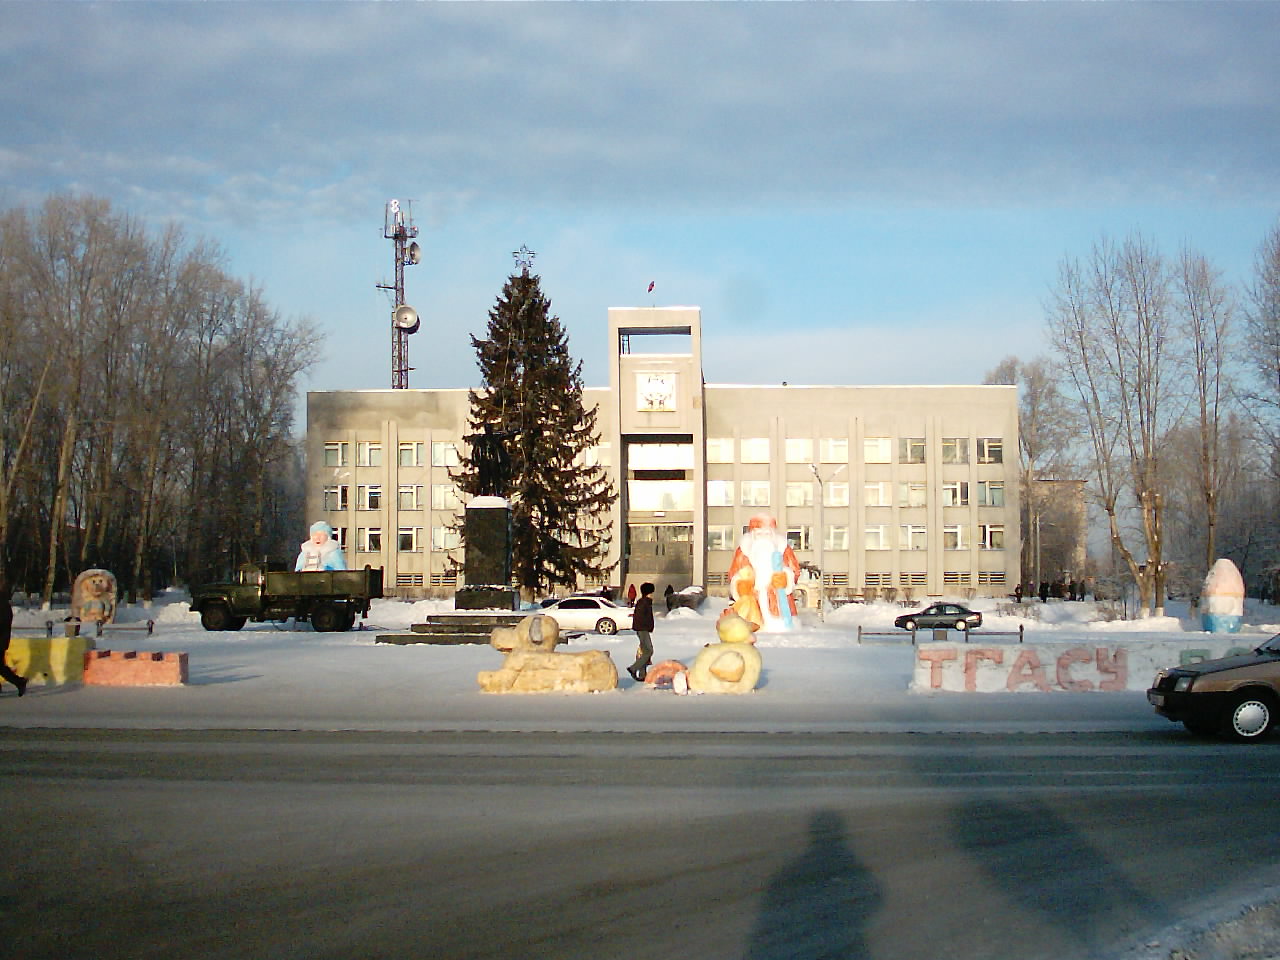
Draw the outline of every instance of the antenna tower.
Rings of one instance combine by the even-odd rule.
[[[394,198],[386,203],[384,219],[384,237],[393,241],[394,247],[395,284],[378,284],[378,289],[393,291],[394,303],[391,320],[392,346],[392,389],[408,389],[408,375],[411,368],[408,361],[408,336],[420,328],[420,319],[416,311],[405,302],[404,285],[404,266],[419,264],[421,257],[419,244],[412,239],[418,236],[418,228],[414,225],[409,200],[403,203]]]

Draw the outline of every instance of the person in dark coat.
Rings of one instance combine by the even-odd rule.
[[[668,584],[664,592],[665,601],[668,612],[672,610],[674,602],[673,598],[675,593],[673,585]]]
[[[24,696],[28,680],[20,676],[8,666],[5,657],[10,641],[13,615],[8,589],[0,589],[0,677],[12,684],[16,687],[19,697]]]
[[[646,582],[641,585],[640,596],[635,605],[633,616],[633,626],[639,639],[639,643],[636,660],[627,670],[634,680],[640,682],[644,681],[654,653],[651,636],[654,627],[653,596],[656,588],[652,582]]]

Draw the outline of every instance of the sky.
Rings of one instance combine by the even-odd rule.
[[[386,201],[410,202],[423,261],[405,269],[406,300],[423,319],[409,343],[410,387],[467,387],[479,382],[472,345],[524,245],[590,387],[607,385],[607,310],[610,306],[700,306],[707,382],[843,384],[976,383],[1007,355],[1030,359],[1046,352],[1044,306],[1064,257],[1086,257],[1095,241],[1140,232],[1171,257],[1186,245],[1204,254],[1234,283],[1248,281],[1258,246],[1280,222],[1280,5],[1260,3],[1011,4],[48,3],[0,2],[0,207],[35,206],[53,192],[89,192],[158,227],[172,220],[222,246],[230,273],[259,285],[282,316],[311,321],[323,335],[322,358],[305,376],[308,391],[390,387],[392,300],[376,285],[394,280],[393,243],[382,236]]]

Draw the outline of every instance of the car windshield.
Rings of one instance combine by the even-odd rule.
[[[1280,633],[1265,641],[1256,648],[1256,652],[1276,655],[1280,655]]]

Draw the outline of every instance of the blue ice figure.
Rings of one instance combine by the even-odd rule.
[[[295,571],[347,570],[345,558],[340,546],[334,538],[334,529],[326,521],[317,521],[310,528],[311,537],[302,544],[295,566]]]

